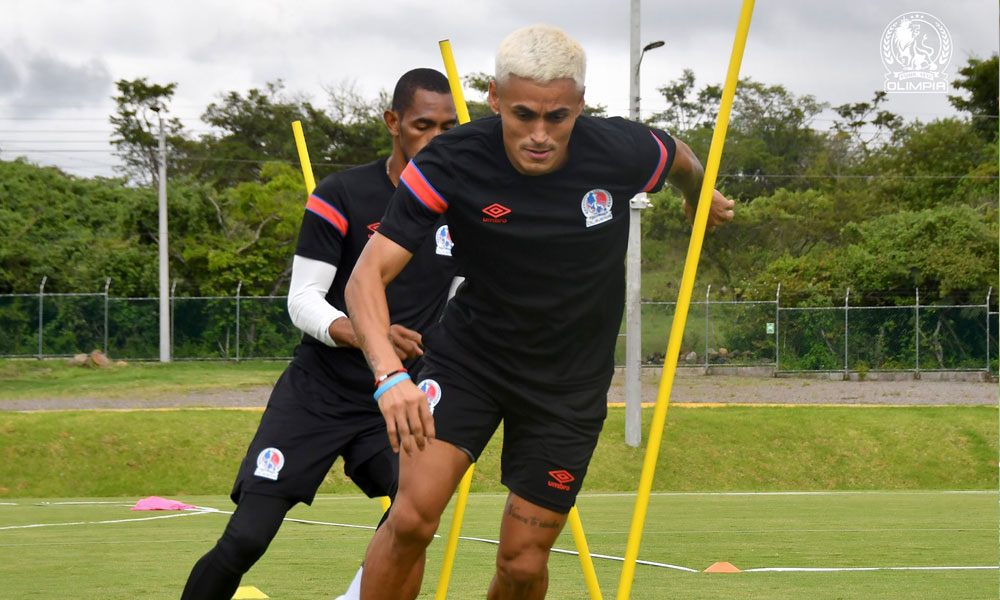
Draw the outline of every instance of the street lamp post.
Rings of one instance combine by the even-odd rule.
[[[630,217],[626,267],[626,350],[625,383],[626,415],[625,438],[627,445],[637,448],[641,442],[641,238],[641,210],[650,206],[644,192],[630,199]],[[639,0],[631,0],[630,73],[630,120],[640,121],[639,67],[645,52],[663,46],[664,41],[654,41],[639,49]]]

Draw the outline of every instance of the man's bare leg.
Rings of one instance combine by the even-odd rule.
[[[426,551],[437,529],[441,515],[459,482],[471,463],[468,455],[449,443],[435,440],[422,451],[418,450],[409,455],[401,452],[399,488],[387,520],[376,532],[369,546],[365,559],[361,590],[362,600],[412,600],[418,595],[422,580]]]
[[[547,563],[551,548],[566,522],[567,514],[557,513],[534,504],[510,492],[505,508],[501,525],[500,542],[497,554],[497,569],[487,595],[488,600],[542,600],[545,596],[548,584],[548,574]]]

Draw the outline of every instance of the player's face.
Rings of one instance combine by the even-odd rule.
[[[457,124],[456,112],[451,95],[447,93],[439,93],[417,88],[414,94],[411,104],[396,120],[396,132],[390,124],[390,133],[398,137],[404,160],[408,161],[414,156],[434,137],[453,127]]]
[[[495,81],[490,83],[489,100],[491,108],[501,116],[504,147],[508,158],[516,170],[525,175],[541,175],[549,173],[561,167],[568,157],[567,149],[573,127],[584,106],[583,92],[577,89],[575,82],[568,78],[558,79],[543,83],[511,75],[499,87]]]

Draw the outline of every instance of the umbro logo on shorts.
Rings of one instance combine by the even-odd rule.
[[[548,481],[547,484],[551,487],[565,491],[570,491],[571,488],[565,484],[575,481],[575,477],[565,470],[557,470],[548,472],[554,481]]]
[[[371,232],[368,234],[368,238],[371,238],[377,230],[380,225],[380,222],[377,222],[367,225],[367,229]]]

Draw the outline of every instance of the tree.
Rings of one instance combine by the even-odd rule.
[[[163,118],[167,151],[167,170],[172,173],[183,171],[183,161],[188,147],[186,137],[179,119],[168,117],[168,104],[175,91],[177,85],[174,81],[165,85],[152,84],[145,77],[132,80],[120,80],[116,82],[117,94],[113,96],[117,109],[109,119],[114,128],[110,143],[116,147],[115,153],[124,164],[114,168],[125,175],[131,182],[146,185],[151,184],[154,188],[158,185],[159,151],[158,147],[159,119]]]
[[[280,161],[294,165],[298,164],[298,154],[291,127],[294,121],[301,121],[306,134],[306,143],[312,161],[322,160],[330,144],[329,133],[338,131],[339,127],[326,113],[302,98],[286,96],[282,80],[266,83],[262,89],[252,88],[245,95],[234,91],[224,94],[219,102],[211,103],[202,115],[202,121],[220,131],[202,136],[192,157],[192,170],[200,179],[212,182],[219,187],[228,187],[243,182],[260,181],[262,166],[266,161]]]
[[[996,174],[997,164],[996,143],[985,143],[976,132],[974,122],[950,118],[924,123],[917,121],[900,128],[895,132],[892,142],[864,162],[864,171],[877,175],[866,186],[866,192],[876,211],[931,208],[943,204],[964,203],[977,207],[996,206]]]
[[[837,135],[847,140],[851,151],[861,151],[857,158],[846,157],[851,164],[856,164],[870,157],[873,150],[883,144],[904,125],[900,116],[879,107],[886,101],[887,93],[883,91],[876,91],[871,102],[848,103],[832,108],[841,118],[834,121],[833,128]],[[873,126],[875,132],[865,133],[864,127]]]
[[[780,188],[804,189],[812,185],[807,176],[825,148],[826,136],[811,129],[811,121],[827,106],[808,95],[796,96],[781,85],[767,85],[747,78],[741,80],[737,88],[720,171],[719,186],[732,198],[746,201],[759,196],[769,194]],[[650,118],[650,124],[661,126],[689,144],[698,156],[707,156],[721,98],[721,85],[706,85],[696,92],[695,74],[690,70],[685,70],[682,77],[660,88],[668,107]]]
[[[666,84],[658,90],[667,102],[666,110],[651,115],[650,122],[660,124],[680,137],[684,137],[698,129],[711,129],[715,124],[719,104],[721,100],[721,85],[708,85],[695,93],[695,73],[690,69],[684,69],[681,77]]]
[[[949,96],[949,100],[955,108],[970,113],[976,132],[987,141],[996,140],[998,135],[997,119],[1000,114],[1000,104],[997,99],[1000,94],[1000,76],[997,71],[1000,66],[999,54],[995,53],[988,59],[970,58],[967,65],[958,71],[960,77],[951,82],[953,88],[967,92],[969,97],[957,96]]]

